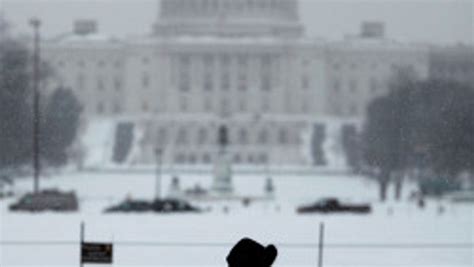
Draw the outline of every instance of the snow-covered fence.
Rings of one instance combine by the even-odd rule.
[[[162,241],[114,240],[113,244],[115,252],[114,264],[125,266],[168,266],[177,264],[187,266],[224,266],[227,253],[234,244],[233,242],[190,242],[178,241],[174,242]],[[383,251],[398,254],[394,251],[400,251],[404,254],[416,255],[423,251],[432,250],[449,253],[454,250],[460,250],[473,251],[474,243],[388,243],[324,243],[324,249],[329,255],[327,262],[336,255],[343,257],[347,256],[347,252],[355,253],[360,257],[369,259],[376,257]],[[56,255],[75,256],[71,259],[65,259],[68,263],[76,260],[80,245],[79,240],[5,240],[0,242],[0,249],[7,253],[12,250],[21,251],[37,249],[45,253],[51,257],[59,257]],[[280,252],[277,261],[277,266],[316,266],[319,257],[317,252],[320,243],[290,243],[284,242],[274,244]],[[387,265],[379,264],[375,266],[391,266],[387,261]],[[367,260],[366,264],[372,266],[371,261]],[[328,263],[323,266],[333,266]],[[415,264],[410,266],[420,266]]]

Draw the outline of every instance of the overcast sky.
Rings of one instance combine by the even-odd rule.
[[[307,28],[307,35],[332,40],[342,39],[344,35],[357,33],[359,29],[360,22],[366,20],[378,20],[386,22],[387,34],[390,38],[405,42],[456,43],[474,43],[474,0],[300,0],[300,11],[302,20]],[[37,16],[43,20],[43,31],[47,36],[51,36],[70,31],[72,27],[72,20],[80,18],[98,19],[101,32],[118,36],[129,35],[146,34],[151,31],[151,24],[156,20],[158,9],[158,0],[0,0],[0,7],[5,16],[14,26],[14,31],[25,32],[30,31],[27,25],[28,17]]]

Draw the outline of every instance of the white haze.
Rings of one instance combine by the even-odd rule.
[[[307,27],[307,35],[332,40],[340,39],[349,34],[357,33],[361,21],[370,20],[376,20],[385,21],[387,28],[387,35],[391,38],[404,42],[451,43],[473,43],[474,37],[474,25],[473,21],[474,5],[474,0],[326,0],[301,0],[300,5],[302,21]],[[150,34],[151,25],[156,19],[158,8],[158,0],[0,0],[0,6],[7,19],[14,24],[14,29],[18,32],[29,33],[27,20],[33,16],[39,16],[43,21],[43,33],[49,37],[66,32],[71,30],[72,20],[80,18],[98,19],[101,32],[117,36]]]

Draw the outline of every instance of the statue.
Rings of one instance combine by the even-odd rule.
[[[218,154],[217,158],[215,162],[214,171],[214,179],[212,188],[215,193],[220,194],[229,194],[233,192],[232,179],[232,175],[231,164],[229,156],[227,152],[227,147],[229,142],[228,137],[228,130],[226,126],[222,125],[218,131]]]
[[[179,177],[175,176],[173,176],[170,187],[169,192],[169,197],[172,198],[178,198],[181,196],[181,192],[180,183]]]
[[[267,178],[264,189],[266,197],[273,198],[274,196],[275,187],[274,186],[273,180],[270,176],[269,178]]]

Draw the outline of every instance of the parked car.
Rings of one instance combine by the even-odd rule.
[[[105,212],[109,213],[112,212],[153,212],[162,213],[185,212],[199,212],[200,210],[184,200],[176,199],[160,199],[149,202],[151,201],[135,200],[127,200],[115,206],[106,209]]]
[[[184,200],[178,199],[165,199],[161,200],[155,200],[153,203],[153,210],[156,212],[198,212],[201,210],[196,207],[193,206],[188,202]]]
[[[152,211],[152,205],[148,201],[136,200],[126,200],[116,205],[106,209],[105,212],[148,212]]]
[[[36,193],[29,193],[20,198],[18,202],[9,206],[10,211],[28,211],[32,212],[51,211],[62,211],[60,212],[77,211],[78,209],[78,203],[76,195],[74,192],[61,192],[55,189],[50,190],[44,190],[40,192]]]
[[[297,213],[314,213],[318,212],[323,213],[343,212],[360,213],[371,213],[371,206],[368,204],[356,204],[342,203],[336,198],[326,198],[318,201],[312,204],[301,206],[297,208]]]

